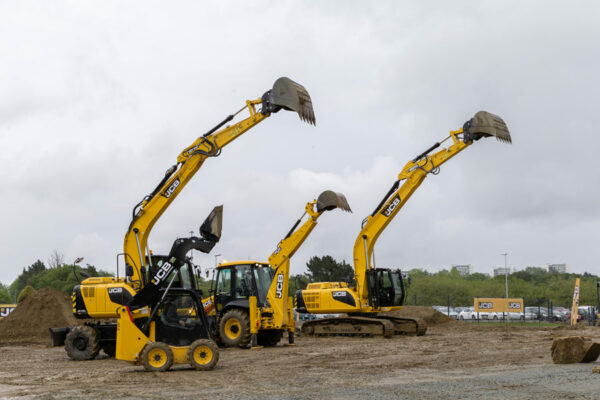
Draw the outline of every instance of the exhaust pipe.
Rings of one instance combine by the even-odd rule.
[[[264,114],[277,112],[281,109],[297,112],[301,120],[313,125],[316,125],[315,117],[311,99],[307,90],[301,85],[286,77],[281,77],[275,81],[273,88],[265,93],[262,97],[263,108],[261,112]]]
[[[338,208],[348,212],[352,212],[348,203],[344,195],[340,193],[332,192],[334,191],[327,190],[320,194],[317,200],[317,211],[320,212],[325,211],[329,211]]]

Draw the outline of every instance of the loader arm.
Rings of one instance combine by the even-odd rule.
[[[430,173],[437,174],[440,166],[482,137],[493,136],[502,141],[511,142],[511,138],[505,125],[501,118],[483,111],[480,111],[459,130],[451,131],[449,136],[442,141],[435,144],[406,164],[398,176],[397,180],[372,213],[363,221],[362,228],[356,239],[353,250],[354,267],[358,293],[362,304],[371,304],[367,271],[375,267],[371,263],[374,246],[379,236]],[[429,155],[430,152],[440,147],[443,142],[451,138],[453,143],[449,146]]]
[[[207,158],[220,155],[221,149],[244,133],[258,124],[275,112],[281,109],[296,111],[301,119],[314,125],[315,119],[311,101],[307,91],[300,85],[287,78],[279,78],[275,83],[272,90],[267,91],[259,100],[246,100],[246,105],[236,113],[229,116],[217,126],[199,138],[181,152],[177,158],[177,164],[169,168],[164,177],[153,191],[134,207],[132,219],[124,238],[124,248],[125,262],[128,267],[128,280],[134,288],[139,289],[145,286],[149,279],[144,261],[148,251],[147,244],[150,233],[155,223],[179,194],[199,169]],[[250,115],[239,122],[218,130],[246,108]],[[262,105],[260,110],[256,110],[258,105]]]

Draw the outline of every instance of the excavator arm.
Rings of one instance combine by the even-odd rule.
[[[379,236],[398,213],[429,174],[437,174],[441,165],[478,140],[483,137],[495,136],[498,140],[510,143],[511,137],[504,121],[498,116],[480,110],[472,119],[465,123],[461,129],[455,131],[451,131],[449,136],[442,141],[435,144],[406,164],[391,188],[371,214],[363,221],[362,228],[355,242],[353,252],[357,289],[362,303],[372,305],[368,270],[374,267],[371,262],[374,246]],[[430,155],[428,154],[438,148],[448,139],[452,139],[452,144]]]
[[[229,116],[219,124],[185,148],[177,158],[177,163],[167,170],[164,177],[150,194],[146,196],[133,208],[132,220],[124,237],[124,253],[126,266],[126,273],[128,280],[135,288],[140,289],[148,283],[147,268],[144,261],[148,251],[147,246],[148,237],[155,223],[178,195],[199,169],[207,158],[219,156],[222,148],[271,115],[281,109],[296,111],[302,120],[315,125],[315,120],[311,99],[306,89],[288,78],[282,77],[277,80],[272,89],[268,91],[259,99],[246,101],[246,105],[237,112]],[[249,116],[237,123],[221,128],[243,110],[248,110]],[[260,104],[261,108],[257,109]]]
[[[301,246],[317,224],[317,220],[323,213],[323,212],[339,208],[345,211],[351,212],[348,202],[343,194],[330,191],[325,191],[319,195],[318,199],[307,203],[305,207],[305,213],[296,222],[283,240],[280,241],[276,249],[270,256],[268,260],[269,264],[275,269],[274,278],[267,294],[268,307],[272,309],[265,312],[272,312],[275,326],[282,326],[287,315],[287,308],[292,306],[287,303],[288,295],[290,263],[290,259]],[[305,222],[301,225],[300,224],[306,215],[309,215]]]

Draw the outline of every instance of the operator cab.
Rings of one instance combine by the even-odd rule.
[[[404,283],[401,271],[399,269],[395,270],[378,268],[369,272],[369,283],[372,302],[374,307],[383,307],[402,306],[405,299],[405,290]]]
[[[212,288],[214,295],[214,303],[217,312],[221,312],[225,306],[234,302],[240,305],[247,305],[250,296],[255,296],[259,307],[264,306],[268,291],[274,276],[273,268],[268,264],[256,262],[238,263],[224,263],[218,266],[216,278]]]
[[[208,331],[208,323],[202,307],[201,300],[194,290],[176,288],[176,289],[171,288],[166,294],[161,302],[157,305],[157,309],[154,320],[155,322],[155,340],[174,346],[188,346],[193,342],[199,338],[210,338]]]
[[[170,282],[174,274],[177,275],[173,281],[172,288],[179,288],[195,290],[196,288],[196,283],[194,271],[194,268],[189,259],[178,269],[174,269],[165,281]],[[168,256],[162,255],[152,255],[151,258],[152,261],[149,274],[150,277],[156,273],[164,263],[168,261]]]

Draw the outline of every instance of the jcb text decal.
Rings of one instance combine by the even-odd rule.
[[[281,298],[282,297],[283,285],[284,278],[283,273],[279,273],[277,276],[276,291],[276,296],[277,298]]]
[[[400,197],[399,195],[396,195],[385,207],[381,212],[381,214],[388,218],[400,203],[401,202]]]

